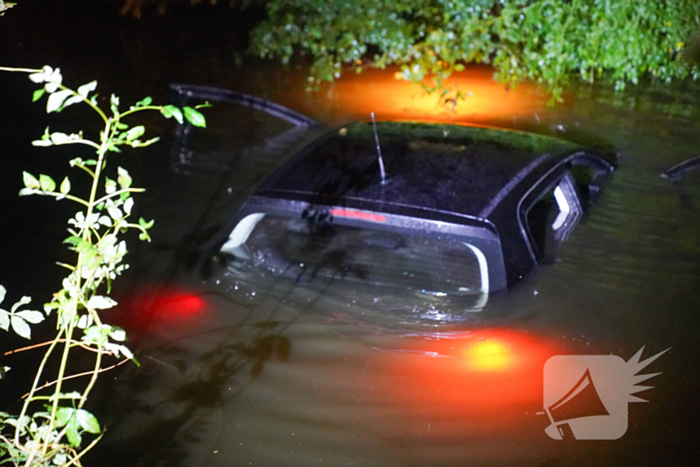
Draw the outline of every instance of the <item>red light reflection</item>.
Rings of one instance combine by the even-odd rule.
[[[377,222],[386,222],[386,217],[380,214],[376,214],[367,212],[351,210],[335,208],[330,213],[335,216],[342,217],[354,218],[363,220],[367,220]]]
[[[141,331],[145,331],[151,324],[164,323],[190,322],[206,311],[206,304],[204,299],[196,293],[181,287],[160,288],[152,287],[135,291],[126,296],[119,299],[117,321],[128,330],[132,329]]]

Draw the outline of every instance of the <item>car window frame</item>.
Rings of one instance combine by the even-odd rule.
[[[402,215],[376,212],[377,215],[385,216],[386,220],[384,224],[373,224],[369,222],[351,218],[338,218],[339,223],[345,225],[365,228],[370,224],[374,230],[396,231],[404,234],[417,235],[426,235],[432,237],[447,235],[455,236],[469,241],[462,242],[475,254],[479,262],[482,285],[481,293],[488,293],[506,289],[507,285],[506,273],[501,244],[498,235],[486,229],[469,225],[450,223],[423,218],[412,218]],[[247,235],[233,234],[239,223],[250,216],[262,213],[288,217],[290,213],[301,215],[304,209],[309,207],[308,203],[278,199],[274,200],[256,197],[241,208],[225,242],[219,248],[219,252],[230,253],[245,243]],[[323,206],[324,209],[356,209],[336,206]]]
[[[568,168],[574,158],[567,158],[555,166],[527,191],[518,204],[518,221],[521,234],[525,240],[531,260],[536,264],[540,263],[545,253],[537,245],[528,222],[528,216],[533,207],[550,191],[560,187],[568,205],[573,212],[574,220],[566,219],[565,223],[573,223],[563,233],[563,238],[558,239],[561,243],[565,242],[580,220],[583,213],[582,199],[573,177]]]

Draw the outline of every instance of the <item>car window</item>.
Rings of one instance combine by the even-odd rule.
[[[483,255],[478,249],[459,236],[411,234],[346,225],[336,222],[310,222],[308,218],[290,218],[269,214],[257,213],[248,215],[237,224],[222,251],[231,254],[238,261],[301,281],[312,281],[318,277],[365,282],[373,285],[401,287],[421,291],[453,293],[467,293],[488,289],[488,279],[481,278],[488,275]]]
[[[576,187],[581,197],[581,200],[584,205],[588,205],[601,191],[606,179],[611,172],[610,167],[601,164],[598,160],[588,157],[580,157],[573,160],[568,167],[573,179]]]
[[[527,223],[532,242],[536,249],[537,260],[547,263],[556,262],[561,244],[565,241],[580,219],[582,210],[576,188],[576,182],[570,173],[566,171],[566,174],[542,192],[527,213]]]

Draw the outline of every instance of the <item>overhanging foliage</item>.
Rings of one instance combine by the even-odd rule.
[[[289,61],[296,52],[313,58],[308,86],[314,88],[324,81],[333,81],[350,69],[360,73],[364,67],[384,67],[392,64],[400,66],[399,78],[421,82],[431,77],[438,86],[453,72],[462,70],[465,63],[484,63],[495,66],[495,77],[498,81],[513,84],[527,80],[543,84],[552,94],[554,100],[560,100],[563,89],[574,74],[587,82],[606,74],[611,77],[617,89],[623,89],[627,83],[636,84],[645,73],[665,81],[700,76],[700,65],[688,63],[692,43],[698,47],[700,24],[700,2],[691,0],[496,0],[271,0],[266,3],[268,17],[252,31],[252,50],[257,56]]]

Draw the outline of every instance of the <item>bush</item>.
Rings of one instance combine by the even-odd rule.
[[[483,63],[495,66],[495,80],[512,85],[527,80],[543,84],[553,94],[553,100],[560,101],[562,91],[574,74],[589,82],[601,76],[611,77],[617,90],[624,89],[627,83],[637,84],[641,76],[648,75],[666,82],[691,76],[696,80],[700,75],[700,65],[687,63],[691,44],[699,45],[700,2],[689,0],[499,0],[349,0],[331,2],[324,0],[269,0],[266,5],[268,17],[252,31],[252,51],[259,56],[289,61],[296,52],[314,59],[310,71],[309,88],[317,88],[322,81],[332,82],[349,69],[360,73],[365,66],[383,68],[391,64],[400,65],[398,78],[421,82],[430,77],[438,87],[453,72],[462,70],[465,63]]]

